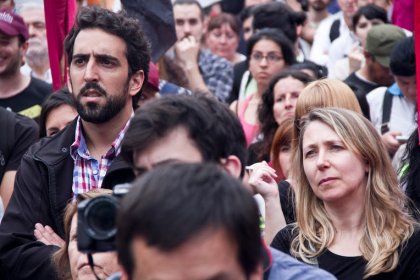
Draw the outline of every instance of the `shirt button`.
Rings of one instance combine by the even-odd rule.
[[[93,170],[93,174],[96,175],[98,174],[98,170]]]

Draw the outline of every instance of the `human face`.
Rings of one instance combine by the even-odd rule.
[[[93,280],[97,279],[93,273],[88,263],[87,255],[80,252],[77,247],[77,213],[73,218],[71,223],[70,234],[70,238],[68,246],[68,256],[70,264],[72,279],[83,280]],[[98,275],[99,279],[105,279],[115,273],[122,270],[118,264],[118,260],[116,252],[107,252],[105,253],[96,253],[92,255],[94,263],[94,269],[96,274]]]
[[[28,32],[30,37],[28,41],[29,45],[28,50],[28,56],[36,55],[42,53],[48,54],[48,49],[47,44],[44,11],[42,8],[32,8],[34,9],[29,9],[22,11],[20,15],[21,15],[25,22],[28,29]]]
[[[348,149],[348,148],[336,132],[327,125],[319,121],[312,121],[307,127],[303,135],[302,147],[303,155],[303,166],[306,176],[314,194],[326,204],[344,205],[344,203],[364,202],[364,193],[366,188],[368,167],[361,157]]]
[[[326,10],[328,5],[330,1],[331,0],[309,0],[309,7],[315,11],[322,11]]]
[[[249,69],[252,75],[257,82],[257,86],[263,90],[265,90],[273,76],[280,72],[286,65],[284,61],[282,50],[276,43],[271,40],[267,39],[262,39],[254,45],[251,53]],[[255,56],[264,57],[259,60],[254,58]],[[271,61],[269,61],[268,57],[276,58]]]
[[[144,78],[142,73],[133,74],[131,78],[128,77],[128,71],[129,67],[125,53],[126,51],[126,44],[122,39],[114,35],[109,34],[97,28],[80,30],[75,40],[73,55],[69,70],[70,88],[77,101],[77,110],[79,114],[84,121],[95,123],[104,123],[112,119],[122,111],[126,114],[131,114],[132,110],[132,96],[136,94],[143,81]]]
[[[244,21],[242,25],[243,33],[244,40],[247,42],[249,40],[253,33],[252,26],[253,16],[251,16],[244,20]]]
[[[372,81],[382,86],[389,86],[394,82],[394,78],[389,68],[382,65],[373,58],[370,58],[366,60],[366,64]]]
[[[194,4],[178,4],[173,7],[173,11],[176,31],[177,36],[178,40],[180,40],[186,37],[191,36],[195,37],[196,41],[200,42],[203,35],[204,29],[203,21],[202,19],[200,10],[198,6]]]
[[[375,4],[377,6],[381,7],[386,10],[388,10],[391,1],[389,0],[358,0],[357,3],[358,7],[362,7],[367,5],[368,4]]]
[[[11,77],[18,74],[20,70],[21,62],[22,64],[22,59],[27,49],[27,43],[22,44],[24,45],[19,46],[19,40],[18,36],[12,37],[8,36],[5,34],[0,32],[0,77],[5,78]]]
[[[403,76],[394,75],[396,83],[397,83],[401,91],[407,99],[416,104],[417,100],[417,90],[416,79],[416,75],[410,76],[407,77]]]
[[[227,234],[224,230],[216,229],[206,229],[186,241],[177,248],[167,252],[153,246],[148,245],[144,239],[138,237],[133,240],[132,245],[132,249],[134,261],[134,269],[132,275],[132,280],[146,280],[157,279],[162,280],[169,279],[173,280],[218,279],[252,279],[250,280],[262,279],[262,269],[259,269],[247,278],[238,260],[238,249],[236,243]],[[127,275],[124,273],[122,279],[127,279]]]
[[[273,90],[274,96],[273,113],[275,121],[279,125],[284,122],[287,118],[293,117],[295,112],[295,107],[298,97],[300,93],[303,89],[305,85],[300,81],[294,78],[289,76],[278,81],[275,85]]]
[[[292,161],[291,152],[291,147],[289,143],[288,145],[284,145],[280,148],[280,152],[279,153],[278,158],[281,168],[283,174],[287,179],[291,166],[291,159]]]
[[[47,117],[45,127],[46,125],[46,135],[49,136],[53,135],[58,132],[62,130],[65,127],[73,120],[74,120],[77,115],[77,113],[76,109],[69,105],[65,104],[64,104],[53,109],[49,112]]]
[[[217,55],[225,58],[232,62],[234,61],[236,52],[239,42],[239,38],[237,34],[233,31],[229,24],[225,23],[220,28],[216,28],[210,31],[207,36],[207,45],[212,52]]]
[[[368,31],[374,26],[382,24],[384,24],[383,20],[378,19],[374,19],[368,20],[365,16],[361,16],[358,22],[355,27],[355,33],[361,43],[362,47],[365,48],[367,35]]]
[[[273,1],[271,0],[245,0],[245,7],[253,6],[266,3],[271,2]]]
[[[157,140],[146,149],[140,153],[136,152],[134,154],[134,162],[137,175],[140,175],[149,170],[159,165],[171,162],[175,162],[198,163],[203,161],[203,158],[199,150],[190,138],[186,129],[182,127],[177,127],[167,135]]]
[[[352,16],[356,13],[357,9],[357,0],[338,0],[338,4],[340,8],[343,12],[344,17],[351,19]]]

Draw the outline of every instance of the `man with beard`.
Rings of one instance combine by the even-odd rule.
[[[314,37],[315,32],[319,26],[320,22],[330,16],[328,10],[328,6],[331,0],[308,0],[307,22],[304,26],[302,32],[302,36],[308,43],[312,45]]]
[[[50,69],[46,31],[44,8],[42,2],[24,2],[18,10],[19,15],[22,17],[28,29],[29,34],[28,47],[25,58],[25,64],[21,67],[21,71],[25,74],[30,75],[39,79],[43,80],[48,83],[52,83],[52,78]]]
[[[68,59],[69,88],[76,100],[79,116],[68,127],[51,137],[44,138],[30,148],[23,158],[17,175],[13,194],[0,227],[0,274],[3,279],[55,279],[57,275],[51,265],[51,256],[58,248],[59,242],[53,244],[39,237],[39,233],[46,229],[48,233],[56,232],[60,238],[64,237],[63,218],[63,211],[69,200],[84,192],[98,188],[113,187],[102,183],[106,172],[115,168],[122,162],[119,157],[121,142],[133,112],[133,107],[148,73],[150,57],[149,45],[137,21],[129,18],[123,13],[115,13],[101,8],[81,8],[74,25],[65,41],[65,48]]]
[[[27,41],[29,36],[28,31],[22,18],[10,10],[0,10],[0,106],[31,118],[36,118],[40,115],[41,105],[46,97],[52,90],[51,85],[35,78],[28,77],[20,72],[20,68],[24,57],[28,47]]]

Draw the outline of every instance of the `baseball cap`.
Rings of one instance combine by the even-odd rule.
[[[381,24],[371,28],[368,32],[366,42],[366,51],[375,58],[376,61],[383,66],[389,68],[390,62],[390,56],[394,46],[399,41],[405,38],[406,36],[403,30],[395,25],[389,24]]]
[[[1,32],[9,36],[17,36],[19,35],[23,37],[25,41],[29,38],[29,36],[27,28],[22,17],[21,17],[12,11],[7,9],[1,9],[0,12],[0,32]]]

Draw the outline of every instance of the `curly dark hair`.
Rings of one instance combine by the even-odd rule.
[[[263,94],[261,100],[258,110],[258,119],[261,125],[260,130],[263,136],[263,143],[260,147],[259,151],[257,151],[257,159],[262,158],[266,155],[269,154],[273,137],[278,125],[274,118],[273,108],[274,102],[274,88],[278,81],[288,77],[291,77],[300,81],[305,85],[315,80],[307,74],[299,70],[289,69],[285,69],[272,79],[267,89]]]

